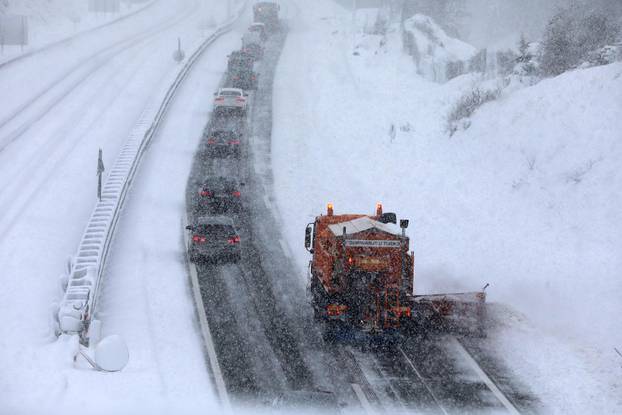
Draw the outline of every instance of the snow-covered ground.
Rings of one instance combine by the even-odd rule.
[[[276,195],[289,244],[305,276],[308,256],[302,247],[303,228],[324,210],[326,202],[334,202],[336,212],[372,212],[376,202],[384,202],[385,209],[411,219],[410,233],[416,255],[416,289],[422,293],[477,289],[490,282],[489,300],[505,305],[497,317],[503,322],[491,338],[491,344],[552,413],[613,413],[622,411],[621,389],[622,361],[613,348],[622,346],[622,334],[617,317],[621,307],[622,284],[618,271],[622,265],[620,216],[622,176],[618,168],[622,155],[622,63],[573,72],[506,95],[482,107],[472,118],[470,128],[448,137],[446,117],[455,101],[477,82],[472,76],[462,76],[444,85],[433,84],[418,76],[413,61],[402,52],[399,32],[389,33],[386,43],[378,36],[353,33],[351,12],[328,0],[311,3],[297,0],[298,13],[292,17],[291,29],[275,79],[273,157]]]
[[[172,24],[114,54],[82,66],[84,78],[63,94],[56,95],[48,111],[40,111],[48,102],[21,111],[34,117],[12,142],[5,140],[0,156],[0,181],[4,189],[0,197],[3,214],[0,225],[0,284],[0,413],[56,413],[66,409],[88,409],[89,413],[139,409],[191,409],[210,407],[213,401],[184,270],[179,256],[182,249],[180,222],[175,220],[172,228],[136,241],[137,232],[119,236],[117,246],[147,261],[139,242],[161,244],[157,238],[172,238],[169,254],[153,251],[157,257],[174,262],[165,266],[158,262],[158,276],[148,267],[140,274],[131,262],[111,262],[111,271],[119,270],[118,279],[112,278],[102,302],[105,333],[122,333],[130,345],[130,364],[122,374],[108,375],[74,368],[75,339],[55,339],[50,330],[51,303],[59,299],[58,275],[63,271],[65,260],[76,248],[95,202],[96,178],[95,171],[98,148],[103,148],[106,167],[111,165],[145,107],[157,96],[180,67],[171,59],[177,36],[182,38],[188,54],[206,34],[199,23],[210,14],[217,20],[224,18],[224,5],[218,1],[202,2],[186,0],[160,4],[132,21],[136,31],[145,30],[167,16]],[[226,68],[226,55],[238,45],[240,32],[226,35],[208,50],[184,87],[154,144],[138,177],[146,192],[132,195],[131,201],[148,198],[150,218],[130,204],[121,222],[135,221],[136,230],[151,229],[149,220],[179,217],[183,211],[184,188],[193,152],[207,117],[211,95]],[[57,50],[58,56],[45,56],[66,70],[93,51],[113,45],[128,31],[126,21],[98,35],[98,44],[76,44]],[[13,66],[2,68],[2,80],[31,76],[33,83],[21,82],[22,92],[11,95],[17,97],[36,96],[47,75],[41,75],[41,58],[19,62],[19,75]],[[152,168],[165,170],[151,182],[142,180],[141,172]],[[6,114],[14,111],[14,100],[0,102],[0,112]],[[16,131],[0,126],[0,136],[5,138]],[[157,192],[167,203],[159,204]],[[174,291],[176,302],[168,300]],[[174,195],[173,183],[180,185]]]
[[[152,5],[154,0],[148,0],[144,2],[121,2],[119,11],[114,13],[98,13],[88,12],[89,1],[69,0],[12,0],[0,4],[0,15],[22,15],[27,17],[28,31],[28,42],[27,46],[5,45],[0,56],[0,63],[14,58],[24,53],[31,52],[50,44],[76,35],[88,30],[107,24]]]

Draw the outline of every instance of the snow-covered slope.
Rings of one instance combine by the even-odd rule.
[[[461,272],[473,275],[485,267],[504,278],[496,284],[505,301],[519,306],[535,317],[547,314],[547,322],[559,323],[559,328],[570,324],[577,333],[593,333],[612,346],[622,343],[622,334],[612,320],[597,316],[613,316],[620,311],[622,287],[619,272],[622,266],[622,206],[620,162],[622,158],[622,63],[567,73],[488,104],[474,114],[470,128],[452,137],[456,150],[450,160],[459,167],[466,184],[462,191],[465,208],[481,211],[480,229],[465,229],[472,237],[471,246],[462,252],[467,256],[484,249],[487,257],[477,257]],[[489,265],[488,257],[495,260]]]
[[[473,78],[465,75],[441,86],[418,77],[411,59],[402,53],[400,35],[390,32],[385,43],[367,41],[365,53],[351,54],[362,43],[360,31],[353,35],[350,13],[327,0],[308,5],[299,0],[300,12],[289,37],[276,78],[273,154],[276,193],[287,237],[304,277],[308,258],[302,246],[303,228],[332,201],[337,212],[372,212],[375,202],[382,201],[387,209],[412,220],[409,231],[417,258],[416,289],[420,292],[471,290],[491,282],[489,298],[526,314],[505,311],[506,328],[490,341],[552,410],[564,413],[590,411],[593,405],[603,413],[621,409],[622,401],[613,380],[620,375],[619,360],[612,347],[622,341],[616,317],[620,310],[621,283],[617,273],[621,265],[620,189],[622,178],[616,167],[621,159],[622,103],[622,64],[568,73],[485,105],[473,116],[471,128],[450,138],[446,131],[446,116],[458,97],[473,86]]]

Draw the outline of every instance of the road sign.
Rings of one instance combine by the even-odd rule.
[[[120,10],[120,0],[89,0],[89,11],[97,13],[118,13]]]
[[[344,242],[346,247],[366,247],[389,248],[399,248],[401,245],[400,241],[390,240],[356,240],[348,239]]]
[[[0,43],[2,46],[7,45],[19,45],[23,46],[28,44],[28,21],[27,16],[21,15],[0,15]]]
[[[98,180],[98,188],[97,192],[98,198],[101,202],[102,182],[102,175],[105,170],[104,164],[103,161],[103,154],[102,149],[99,149],[98,164],[97,170]]]

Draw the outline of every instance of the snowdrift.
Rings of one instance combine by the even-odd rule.
[[[484,105],[471,118],[471,128],[454,135],[458,151],[451,161],[461,166],[461,173],[469,185],[462,196],[469,206],[482,212],[480,226],[467,231],[486,240],[477,243],[487,254],[477,260],[481,267],[505,275],[498,288],[502,289],[504,300],[517,305],[537,319],[546,314],[546,320],[579,333],[595,333],[605,341],[621,343],[622,337],[606,316],[615,315],[619,310],[622,284],[617,276],[622,265],[622,225],[621,198],[622,175],[619,169],[622,152],[620,133],[622,128],[622,63],[570,72],[514,93],[507,98]],[[484,265],[490,258],[494,264]]]

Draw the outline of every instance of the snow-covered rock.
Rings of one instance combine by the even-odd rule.
[[[476,48],[463,41],[448,36],[443,29],[428,16],[417,14],[404,21],[404,42],[407,49],[417,64],[418,72],[426,78],[433,81],[442,82],[447,80],[447,66],[459,61],[464,64],[477,53]]]

